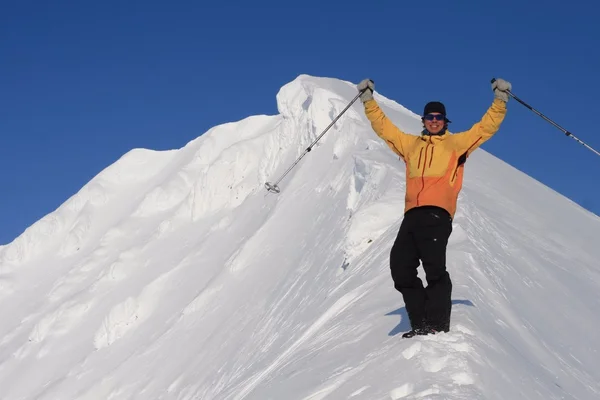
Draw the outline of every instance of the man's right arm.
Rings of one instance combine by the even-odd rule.
[[[416,136],[407,134],[394,125],[385,114],[374,99],[371,99],[364,102],[365,113],[370,122],[373,129],[379,137],[383,139],[393,151],[406,161],[405,155],[406,155],[411,143],[418,137]]]

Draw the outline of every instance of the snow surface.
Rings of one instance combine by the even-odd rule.
[[[600,358],[598,342],[600,299],[600,218],[479,148],[467,162],[464,186],[448,250],[448,264],[454,284],[451,333],[401,340],[401,333],[409,329],[402,297],[394,290],[388,268],[388,254],[401,221],[404,204],[404,165],[371,130],[358,100],[280,184],[281,194],[267,193],[263,183],[275,181],[356,95],[355,83],[303,75],[283,87],[277,95],[278,116],[257,116],[215,127],[178,150],[159,152],[136,148],[108,167],[54,212],[41,219],[10,244],[0,247],[0,396],[1,400],[100,399],[299,399],[600,399]],[[418,115],[376,93],[385,111],[399,127],[416,134],[421,127]],[[478,120],[489,105],[486,99],[461,130]]]

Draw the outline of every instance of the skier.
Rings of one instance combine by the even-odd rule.
[[[452,226],[458,196],[462,186],[465,161],[469,155],[497,132],[506,114],[508,98],[507,90],[511,90],[511,83],[498,78],[491,84],[494,95],[492,104],[479,122],[475,123],[469,130],[454,134],[448,131],[449,120],[443,103],[436,101],[425,104],[422,120],[424,128],[419,136],[405,133],[390,121],[373,98],[374,82],[365,78],[356,88],[364,93],[360,96],[367,117],[373,129],[406,164],[406,187],[404,216],[397,236],[390,252],[390,269],[395,289],[402,294],[412,330],[403,334],[403,338],[449,331],[450,325],[452,283],[446,267],[446,249]],[[418,277],[419,261],[423,266],[426,275],[427,289]]]

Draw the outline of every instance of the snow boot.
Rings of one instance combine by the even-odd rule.
[[[405,338],[411,338],[417,335],[423,335],[436,334],[442,332],[449,332],[449,322],[447,322],[436,326],[429,323],[425,323],[415,328],[410,331],[403,334],[402,337]]]
[[[434,334],[437,332],[429,328],[417,328],[403,334],[401,338],[411,338],[417,335],[425,335]]]
[[[425,335],[432,334],[436,333],[434,329],[428,324],[426,319],[422,319],[417,323],[411,323],[411,330],[403,334],[401,338],[411,338],[417,335]]]

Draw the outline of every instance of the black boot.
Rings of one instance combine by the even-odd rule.
[[[431,334],[436,332],[430,328],[426,322],[427,321],[423,319],[418,322],[412,323],[411,322],[411,327],[412,327],[411,331],[407,332],[402,335],[402,338],[411,338],[417,335],[426,335]]]
[[[401,338],[411,338],[417,335],[425,335],[434,334],[437,332],[436,331],[429,328],[417,328],[403,334]]]

